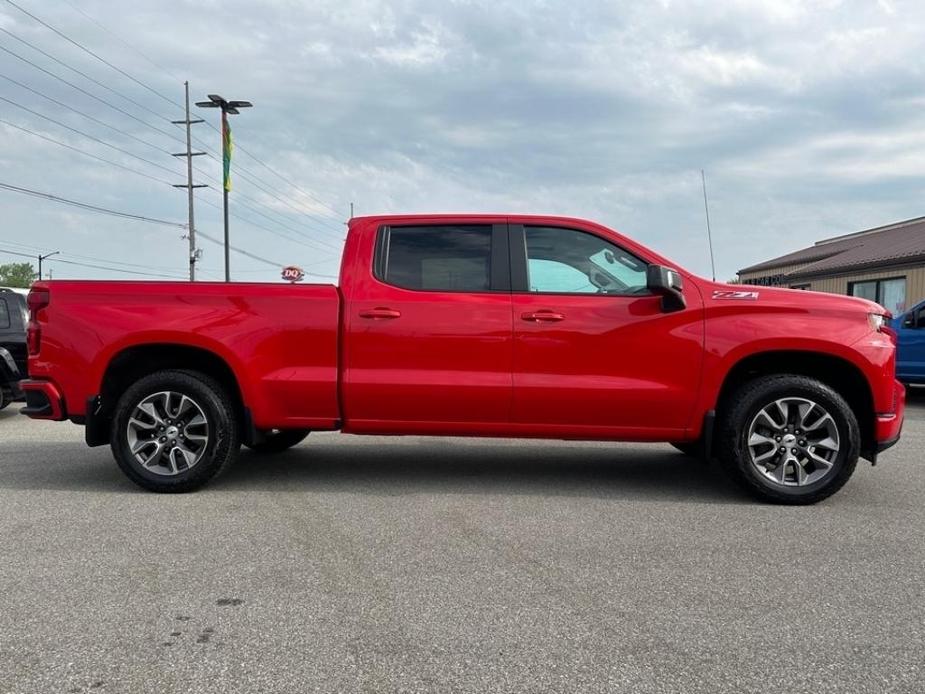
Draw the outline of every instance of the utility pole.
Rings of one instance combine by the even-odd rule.
[[[43,277],[42,266],[44,260],[60,253],[60,251],[55,251],[44,255],[40,254],[37,256],[38,262],[38,279],[42,280]]]
[[[223,164],[223,205],[224,227],[224,250],[225,282],[230,282],[230,245],[228,199],[228,194],[231,188],[230,168],[233,145],[231,130],[228,120],[228,115],[235,115],[240,113],[238,109],[252,107],[252,102],[238,100],[228,101],[219,95],[207,94],[209,101],[195,103],[197,107],[221,109],[221,125]]]
[[[208,187],[204,184],[193,184],[193,178],[192,157],[204,155],[206,152],[193,152],[191,148],[191,125],[204,122],[202,119],[190,120],[189,85],[187,80],[185,84],[185,121],[170,121],[175,124],[185,124],[186,132],[186,152],[174,153],[173,156],[187,158],[187,184],[173,184],[178,188],[186,188],[188,192],[188,231],[187,236],[189,243],[189,278],[191,282],[195,280],[195,265],[202,252],[196,248],[195,237],[194,208],[194,188]]]

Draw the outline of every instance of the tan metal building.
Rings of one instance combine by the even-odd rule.
[[[876,301],[897,315],[925,300],[925,216],[819,241],[812,246],[738,271],[739,281],[744,284],[785,287],[859,296]]]

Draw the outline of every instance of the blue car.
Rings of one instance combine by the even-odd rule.
[[[898,335],[897,366],[897,378],[905,384],[925,384],[925,302],[922,302],[909,311],[895,318],[892,324]]]

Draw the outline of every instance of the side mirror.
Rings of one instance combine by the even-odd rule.
[[[903,317],[902,326],[904,328],[910,329],[916,327],[916,315],[914,311],[907,314]]]
[[[662,297],[662,309],[665,313],[681,310],[687,306],[683,294],[683,280],[679,272],[673,269],[657,265],[650,265],[647,269],[647,289],[654,294]]]

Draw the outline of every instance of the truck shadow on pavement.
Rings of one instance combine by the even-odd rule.
[[[664,446],[613,447],[584,445],[564,446],[556,442],[549,446],[539,442],[461,442],[449,439],[433,439],[421,444],[392,441],[385,444],[353,443],[328,444],[319,437],[282,454],[267,457],[244,450],[236,465],[215,482],[218,489],[294,489],[309,488],[319,491],[398,495],[423,493],[556,495],[734,503],[748,500],[716,470]]]
[[[260,491],[366,494],[372,496],[397,496],[417,494],[478,494],[605,497],[659,501],[736,503],[751,502],[714,467],[697,462],[664,445],[607,445],[578,443],[566,446],[560,442],[427,439],[410,442],[335,435],[313,435],[298,447],[275,455],[258,455],[244,448],[235,464],[197,494]],[[122,475],[106,447],[88,449],[77,439],[72,442],[8,442],[0,459],[0,488],[111,493],[144,493]]]

